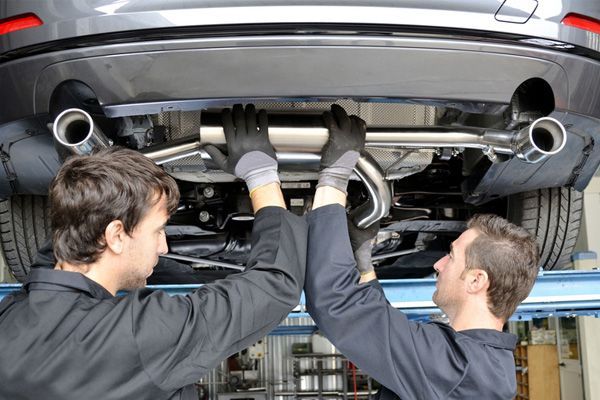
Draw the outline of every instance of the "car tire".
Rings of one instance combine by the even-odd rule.
[[[15,195],[9,199],[0,201],[0,223],[1,243],[7,266],[13,275],[18,281],[23,282],[28,274],[32,263],[38,250],[50,234],[50,222],[47,196],[23,195]]]
[[[548,188],[531,191],[509,196],[508,203],[508,220],[525,228],[535,237],[540,249],[540,266],[546,270],[562,270],[570,267],[570,257],[577,239],[581,222],[583,205],[583,194],[571,188],[564,187],[560,188]]]

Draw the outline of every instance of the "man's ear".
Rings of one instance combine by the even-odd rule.
[[[105,230],[104,234],[107,247],[109,249],[116,254],[121,254],[123,250],[124,246],[124,241],[126,234],[122,221],[118,220],[114,220],[109,223]]]
[[[486,292],[489,287],[489,277],[487,272],[481,269],[474,268],[467,271],[466,277],[465,281],[466,283],[467,292],[471,294],[476,294],[482,291]]]

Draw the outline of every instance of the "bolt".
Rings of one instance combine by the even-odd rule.
[[[213,197],[215,193],[213,188],[212,186],[208,186],[203,189],[203,193],[204,197],[208,198],[212,198]]]
[[[207,223],[210,218],[210,216],[209,212],[202,210],[199,214],[199,218],[200,222]]]
[[[491,162],[494,163],[498,161],[498,158],[496,154],[494,149],[491,146],[487,145],[489,146],[485,146],[482,150],[483,154],[486,155]]]

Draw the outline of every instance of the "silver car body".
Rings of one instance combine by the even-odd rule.
[[[193,109],[234,99],[324,98],[387,99],[429,103],[459,104],[483,112],[509,103],[514,90],[525,80],[536,77],[548,82],[554,96],[554,116],[573,129],[595,134],[596,118],[600,118],[600,92],[599,35],[560,23],[567,13],[600,16],[600,3],[575,1],[309,1],[206,1],[192,0],[169,2],[158,0],[67,1],[4,0],[0,7],[0,19],[34,11],[44,25],[0,36],[0,125],[49,113],[52,94],[61,83],[71,80],[82,81],[92,89],[107,116],[111,117]],[[592,155],[575,180],[575,186],[582,190],[597,166],[599,157]]]
[[[600,101],[594,90],[600,79],[597,61],[571,53],[574,47],[591,50],[590,54],[600,51],[598,35],[560,24],[566,11],[600,15],[600,5],[594,2],[512,1],[527,10],[514,9],[500,1],[352,1],[322,2],[159,1],[8,1],[4,2],[1,16],[16,15],[35,10],[45,25],[2,36],[0,43],[0,54],[10,59],[1,66],[3,97],[1,122],[48,111],[49,97],[56,86],[65,79],[79,79],[91,86],[111,116],[126,115],[136,102],[255,97],[350,96],[437,99],[506,104],[515,87],[525,79],[536,76],[548,80],[555,93],[557,109],[599,117]],[[110,35],[124,31],[148,39],[112,44]],[[169,30],[197,26],[191,38],[169,39]],[[309,25],[304,34],[286,34],[286,24]],[[246,26],[247,32],[229,34],[228,29]],[[253,29],[273,31],[270,35],[252,35]],[[493,38],[495,34],[514,35],[514,39]],[[410,29],[426,27],[421,34]],[[23,77],[27,76],[28,85],[23,87]],[[161,29],[148,35],[147,30]],[[283,33],[276,34],[279,24]]]
[[[113,119],[228,106],[236,102],[330,102],[348,98],[360,103],[415,104],[474,115],[493,116],[497,124],[503,115],[511,114],[515,125],[519,120],[519,103],[535,102],[536,110],[563,123],[569,137],[563,151],[536,164],[526,164],[515,157],[489,166],[463,194],[465,203],[483,204],[499,197],[537,189],[567,187],[583,190],[600,164],[600,90],[600,34],[563,24],[564,17],[573,13],[600,20],[600,3],[595,1],[503,0],[458,1],[380,0],[297,1],[109,0],[85,1],[70,0],[3,0],[0,4],[0,20],[32,12],[44,22],[41,26],[0,35],[0,140],[5,176],[0,182],[0,196],[5,198],[13,194],[43,194],[59,163],[47,125],[61,112],[61,87],[70,82],[83,83],[91,92],[103,115]],[[200,182],[207,176],[166,169],[179,179]],[[529,81],[536,81],[535,92],[514,96]],[[467,118],[453,120],[449,125],[469,125]]]

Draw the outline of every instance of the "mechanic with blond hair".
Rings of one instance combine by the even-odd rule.
[[[538,248],[533,238],[524,230],[497,216],[477,215],[468,222],[468,228],[452,244],[449,253],[433,265],[438,277],[433,300],[449,318],[449,324],[436,322],[422,323],[409,321],[404,313],[388,304],[371,262],[372,242],[378,231],[378,223],[363,231],[346,221],[346,189],[348,180],[364,146],[366,124],[356,117],[348,117],[343,109],[335,107],[333,113],[325,116],[331,136],[322,153],[320,175],[312,210],[308,215],[309,237],[305,290],[308,311],[320,329],[342,353],[366,373],[384,386],[376,398],[409,400],[460,399],[512,399],[516,393],[516,378],[513,352],[518,338],[514,335],[503,332],[503,326],[519,304],[528,296],[538,272]]]

